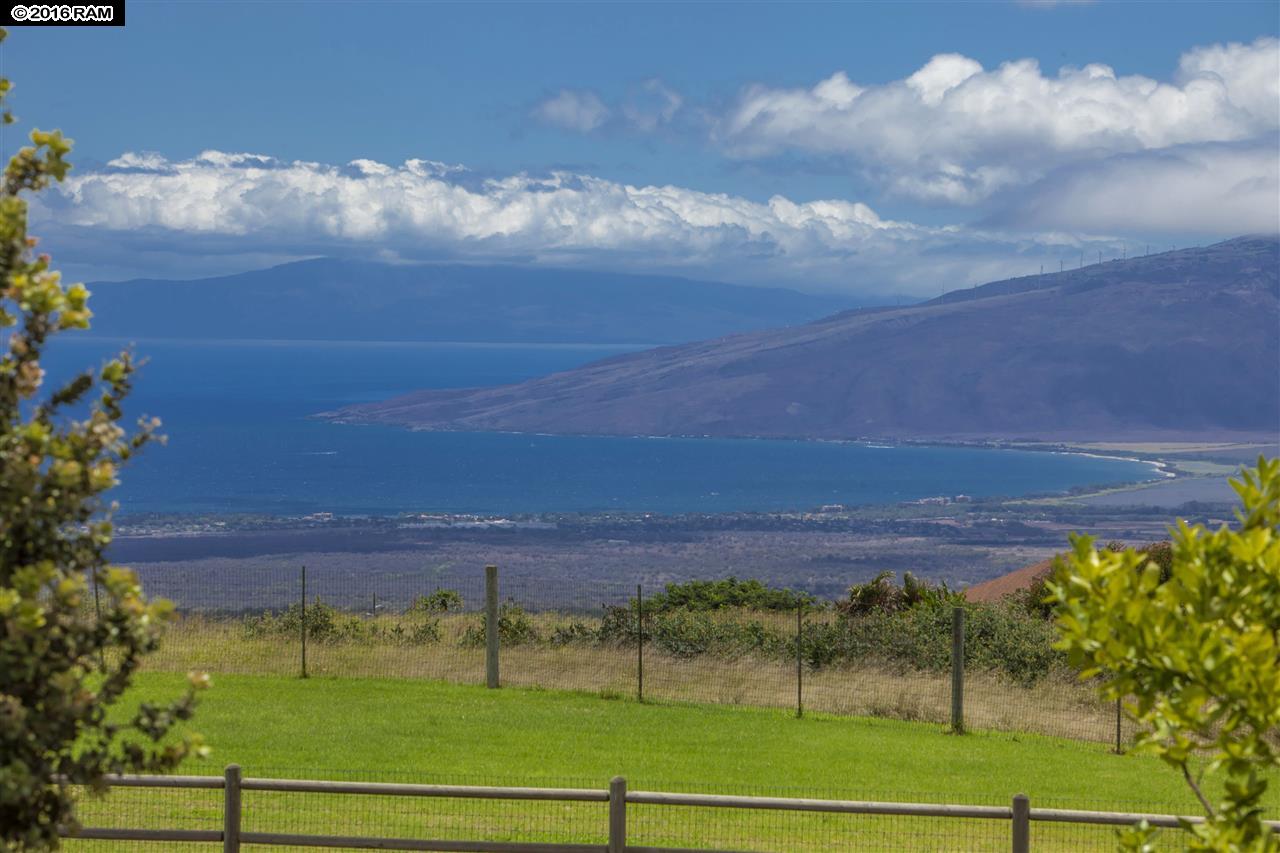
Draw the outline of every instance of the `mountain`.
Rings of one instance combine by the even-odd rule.
[[[751,333],[616,357],[518,385],[479,389],[419,392],[330,414],[336,420],[387,423],[427,429],[533,431],[563,433],[798,437],[836,439],[867,437],[1080,439],[1276,434],[1280,426],[1280,241],[1270,236],[1237,238],[1216,245],[1094,265],[1077,270],[1003,281],[948,294],[918,306],[847,311],[804,326]]]
[[[137,338],[173,336],[178,316],[184,336],[199,338],[350,340],[650,343],[682,342],[782,324],[806,322],[856,304],[847,298],[811,295],[783,289],[743,286],[662,276],[496,266],[444,265],[390,265],[319,258],[236,275],[190,281],[142,280],[91,283],[94,334]]]

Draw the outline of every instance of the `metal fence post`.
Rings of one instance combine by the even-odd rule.
[[[624,777],[618,776],[611,780],[609,788],[609,820],[608,853],[625,853],[627,845],[626,795],[627,785]]]
[[[965,610],[961,607],[954,607],[952,614],[951,689],[951,730],[958,734],[964,732],[964,651],[965,629]]]
[[[306,571],[305,564],[301,568],[301,618],[300,622],[301,626],[300,630],[301,640],[301,678],[308,678],[307,664],[307,644]]]
[[[224,808],[223,845],[224,853],[239,853],[241,846],[240,842],[241,822],[241,767],[236,764],[230,764],[224,770]]]
[[[1123,754],[1122,737],[1122,700],[1117,697],[1115,712],[1115,754]]]
[[[796,616],[796,692],[797,706],[796,715],[798,719],[803,717],[803,653],[802,646],[803,624],[803,605],[797,607]]]
[[[644,640],[643,605],[642,585],[637,584],[637,607],[637,702],[644,703],[644,667],[643,644]]]
[[[1029,853],[1030,847],[1030,811],[1029,798],[1024,793],[1013,796],[1012,807],[1012,853]]]
[[[499,687],[499,641],[498,566],[488,564],[485,568],[485,618],[486,640],[486,686],[491,689]]]

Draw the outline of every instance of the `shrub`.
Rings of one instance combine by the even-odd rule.
[[[58,132],[31,131],[31,145],[20,148],[6,164],[0,192],[0,446],[0,850],[56,850],[60,831],[76,832],[76,792],[105,787],[108,773],[166,772],[204,749],[195,736],[179,737],[179,724],[194,715],[196,690],[209,684],[206,676],[192,673],[188,691],[169,702],[143,701],[130,711],[120,706],[146,656],[158,647],[163,627],[174,615],[170,602],[147,599],[135,574],[107,560],[114,529],[106,493],[116,485],[121,466],[156,438],[157,419],[142,419],[133,431],[122,424],[137,365],[128,351],[82,372],[59,387],[46,387],[45,348],[59,335],[89,328],[88,290],[81,284],[64,284],[47,255],[34,252],[38,239],[28,233],[28,205],[38,193],[66,177],[71,143]],[[90,584],[101,591],[101,616],[86,607]],[[172,317],[174,334],[183,334],[184,316]],[[0,106],[0,126],[14,121],[8,109]],[[8,95],[10,82],[0,77],[0,101]]]
[[[964,604],[965,599],[962,593],[950,590],[945,583],[935,584],[925,581],[917,580],[911,572],[904,573],[902,587],[895,586],[892,581],[892,573],[884,570],[868,583],[851,586],[846,600],[836,603],[836,609],[846,616],[858,616],[878,612],[894,612],[922,605],[939,606],[956,606]]]
[[[389,623],[376,619],[364,619],[357,615],[344,613],[318,599],[306,607],[304,619],[302,605],[296,602],[277,615],[268,611],[257,617],[246,617],[241,626],[246,638],[257,639],[270,637],[301,638],[302,627],[305,621],[308,640],[325,644],[358,643],[398,645],[422,645],[440,641],[442,630],[438,619],[426,618],[409,623],[408,627],[400,622]]]
[[[414,598],[406,612],[414,614],[426,614],[430,615],[441,614],[461,610],[463,603],[462,596],[454,589],[438,589],[429,594],[419,595]]]
[[[678,584],[669,582],[663,590],[645,601],[645,611],[652,614],[672,610],[711,611],[732,608],[766,611],[793,611],[800,607],[814,607],[816,602],[813,596],[785,588],[770,587],[756,579],[740,581],[733,576],[715,581],[695,580]]]
[[[766,656],[784,654],[789,640],[786,635],[755,620],[742,621],[732,618],[717,618],[705,611],[677,610],[658,614],[646,628],[646,639],[650,639],[658,650],[675,657],[688,658],[708,654],[730,658],[752,653]]]
[[[499,641],[505,645],[522,645],[537,642],[540,638],[539,633],[522,607],[513,601],[509,600],[500,606],[498,617]],[[461,644],[469,646],[481,646],[487,643],[485,620],[482,615],[475,626],[467,628],[461,639]]]
[[[1051,576],[1047,575],[1033,581],[1028,587],[1005,596],[1016,606],[1044,619],[1052,619],[1057,613],[1057,601],[1051,590]],[[1149,562],[1156,567],[1160,584],[1168,581],[1172,574],[1173,551],[1171,542],[1162,541],[1147,544],[1134,550],[1145,559],[1139,564],[1144,566]],[[1113,541],[1106,544],[1106,550],[1115,553],[1122,553],[1129,549],[1122,543]]]
[[[1124,706],[1141,727],[1135,749],[1158,756],[1184,779],[1204,808],[1206,821],[1192,826],[1191,850],[1280,851],[1280,840],[1263,824],[1263,803],[1270,779],[1280,767],[1280,538],[1280,461],[1259,457],[1257,466],[1231,482],[1241,499],[1236,530],[1180,523],[1170,548],[1167,575],[1159,559],[1131,550],[1096,549],[1090,537],[1073,536],[1071,555],[1059,564],[1051,588],[1058,605],[1059,646],[1086,675],[1099,675],[1104,699],[1135,697]],[[1152,828],[1141,823],[1120,838],[1125,849],[1151,850]],[[1225,771],[1221,797],[1211,801],[1202,776]],[[1199,757],[1206,768],[1199,775],[1191,769]]]
[[[864,663],[940,672],[951,668],[951,623],[953,606],[934,599],[907,609],[887,611],[881,610],[857,616],[846,616],[832,623],[807,626],[801,651],[808,664],[814,668],[841,664]],[[1064,657],[1052,649],[1054,635],[1050,625],[1018,608],[1002,604],[966,606],[966,668],[997,672],[1028,686],[1050,673],[1063,671]]]
[[[550,644],[556,646],[576,644],[595,644],[601,641],[601,631],[594,629],[579,621],[574,621],[564,625],[559,625],[554,628],[549,639]]]

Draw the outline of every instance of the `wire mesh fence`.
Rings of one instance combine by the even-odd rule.
[[[484,571],[425,566],[417,572],[317,571],[282,565],[237,577],[202,575],[197,567],[142,573],[143,587],[178,604],[179,621],[148,665],[156,669],[293,676],[422,678],[465,684],[486,684],[494,664],[488,660],[488,623],[494,621],[499,647],[495,674],[502,685],[588,691],[614,698],[792,708],[801,712],[880,717],[975,729],[1036,733],[1123,746],[1134,736],[1129,722],[1118,718],[1116,704],[1101,701],[1092,685],[1080,684],[1068,670],[1001,652],[1019,667],[993,665],[988,647],[994,627],[978,620],[956,647],[950,606],[888,630],[880,623],[850,616],[827,603],[805,597],[762,607],[726,606],[703,610],[672,602],[661,590],[619,582],[556,579],[554,569],[498,578],[495,612],[487,613]],[[953,680],[958,649],[962,684]]]
[[[79,791],[78,818],[84,827],[115,829],[167,829],[221,831],[223,824],[224,795],[221,789],[170,788],[161,790],[149,788],[115,786],[106,795]],[[168,841],[161,844],[140,841],[71,839],[63,843],[68,850],[138,850],[209,851],[213,845],[206,843]]]
[[[958,806],[941,794],[838,788],[657,784],[616,786],[597,778],[538,778],[534,789],[528,781],[509,777],[340,772],[325,773],[326,782],[286,782],[314,776],[314,771],[262,770],[244,778],[234,797],[240,816],[233,826],[247,849],[269,849],[251,842],[255,833],[277,836],[271,849],[310,849],[299,836],[442,841],[442,849],[490,849],[484,845],[590,845],[599,851],[625,838],[625,848],[761,851],[1018,851],[1011,799],[966,797]],[[143,830],[197,829],[212,833],[224,829],[224,791],[160,787],[113,787],[107,795],[85,797],[80,808],[83,824],[94,829]],[[1037,797],[1028,803],[1029,848],[1038,851],[1102,851],[1116,848],[1116,827],[1102,821],[1125,817],[1115,813],[1175,815],[1177,805],[1140,801],[1098,803]],[[222,838],[199,844],[127,840],[71,839],[68,850],[208,850]],[[1185,849],[1187,837],[1182,829],[1161,830],[1161,849]],[[1064,809],[1093,811],[1095,822],[1066,822],[1049,811]],[[453,792],[409,793],[409,786],[451,786]],[[618,804],[626,815],[621,834],[609,818]],[[366,783],[356,792],[346,783]],[[323,846],[338,847],[331,838]]]

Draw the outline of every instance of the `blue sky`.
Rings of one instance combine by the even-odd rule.
[[[1204,241],[1244,230],[1269,230],[1276,171],[1276,117],[1267,105],[1280,3],[1143,3],[543,4],[142,2],[131,0],[123,29],[16,28],[0,54],[23,126],[57,126],[76,139],[77,175],[88,182],[42,212],[63,263],[85,277],[206,274],[317,254],[356,254],[406,260],[446,257],[673,271],[704,277],[836,289],[931,291],[1034,268],[1083,251]],[[1109,66],[1118,82],[1061,81],[1060,67]],[[364,160],[396,170],[414,159],[450,165],[384,175],[346,165]],[[1161,194],[1144,213],[1119,210],[1148,186]],[[937,93],[906,82],[927,67],[945,82]],[[1206,174],[1234,190],[1206,201]],[[200,157],[206,151],[260,155],[264,160]],[[357,209],[327,207],[336,193]],[[672,188],[664,193],[629,193],[626,188]],[[1175,206],[1202,211],[1172,217]]]

